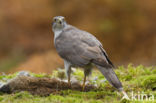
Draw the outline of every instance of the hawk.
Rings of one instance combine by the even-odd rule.
[[[83,89],[84,90],[85,89],[85,85],[86,77],[87,76],[91,73],[93,67],[96,66],[101,73],[102,73],[112,86],[116,88],[120,91],[123,91],[123,88],[121,83],[113,70],[113,64],[108,57],[107,53],[106,52],[103,48],[102,44],[100,42],[96,37],[89,33],[85,31],[79,29],[73,26],[68,24],[63,16],[57,16],[53,18],[52,27],[52,29],[54,33],[54,44],[57,51],[60,56],[64,61],[64,65],[67,77],[68,77],[68,81],[69,85],[71,85],[70,81],[71,67],[78,67],[83,68],[84,72]]]

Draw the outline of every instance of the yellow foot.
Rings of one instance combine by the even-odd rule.
[[[82,91],[85,91],[85,84],[83,84],[82,87]]]

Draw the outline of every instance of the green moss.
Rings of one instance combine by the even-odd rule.
[[[13,94],[0,94],[0,102],[3,103],[9,103],[7,102],[16,103],[155,103],[156,101],[147,101],[145,100],[141,101],[137,101],[127,100],[125,99],[121,100],[122,96],[122,95],[117,93],[116,89],[111,86],[101,73],[95,70],[93,73],[91,77],[90,83],[96,84],[98,85],[98,89],[87,92],[76,91],[68,90],[61,91],[60,93],[56,94],[50,94],[52,95],[46,97],[34,96],[27,92],[21,92]],[[136,67],[131,64],[126,67],[122,66],[121,66],[116,69],[115,70],[124,87],[124,89],[130,97],[131,99],[131,95],[132,91],[138,95],[138,91],[146,93],[148,97],[152,94],[156,99],[156,71],[155,67],[145,67],[141,65],[140,65]],[[36,77],[56,77],[62,78],[62,75],[57,75],[61,72],[59,71],[54,71],[52,76],[51,75],[41,74],[34,74],[32,73],[30,74]],[[80,81],[82,81],[84,75],[82,70],[76,69],[75,73],[74,71],[72,75],[73,76],[74,76]],[[0,80],[3,81],[15,77],[17,73],[16,73],[12,75],[2,75],[0,76]],[[96,77],[99,79],[95,80],[91,80]]]
[[[141,83],[142,87],[146,88],[144,89],[149,89],[154,90],[155,89],[156,91],[156,74],[152,74],[154,75],[145,76]]]
[[[16,76],[16,72],[15,74],[4,75],[0,75],[0,80],[3,81],[8,81],[6,80],[11,79],[15,77]]]
[[[40,74],[31,73],[31,75],[32,75],[36,77],[42,78],[43,77],[51,77],[51,76],[44,73]]]
[[[29,93],[25,91],[24,92],[20,92],[13,95],[13,98],[16,99],[31,98],[33,98],[33,96]]]

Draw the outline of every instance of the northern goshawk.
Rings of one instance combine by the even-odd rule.
[[[79,29],[75,27],[68,24],[63,16],[57,16],[53,18],[52,29],[54,33],[54,44],[58,53],[64,61],[64,64],[66,72],[68,78],[68,82],[70,85],[70,81],[71,67],[80,67],[84,69],[84,74],[83,91],[85,87],[86,76],[87,76],[90,74],[93,67],[94,66],[96,66],[98,69],[105,77],[109,82],[109,83],[120,91],[123,91],[123,88],[121,83],[113,70],[113,65],[111,61],[109,59],[107,54],[99,40],[96,39],[96,37],[89,33],[85,31]]]

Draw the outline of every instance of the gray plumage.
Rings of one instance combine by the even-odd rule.
[[[94,65],[99,69],[99,70],[105,77],[110,83],[110,84],[116,88],[120,91],[122,91],[122,85],[118,78],[113,70],[113,65],[111,61],[109,60],[108,56],[99,40],[96,39],[96,37],[89,33],[85,31],[79,29],[66,23],[66,22],[62,16],[61,16],[54,17],[52,27],[54,34],[54,42],[56,49],[58,53],[64,60],[65,67],[67,76],[68,76],[69,80],[70,80],[71,67],[79,67],[84,68],[84,72],[85,76],[89,75]]]

